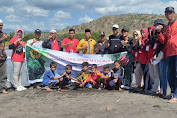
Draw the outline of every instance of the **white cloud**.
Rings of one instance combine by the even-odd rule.
[[[8,15],[10,16],[6,16],[5,19],[6,21],[11,22],[24,22],[25,19],[23,18],[21,18],[17,16],[13,15]]]
[[[70,24],[66,23],[55,23],[51,24],[51,29],[54,29],[61,30],[67,27],[68,26],[70,26]]]
[[[42,17],[47,17],[49,15],[49,11],[42,9],[32,6],[29,6],[24,8],[24,14],[27,16],[31,16],[29,17],[33,16]]]
[[[177,8],[177,1],[173,1],[163,2],[160,0],[152,0],[148,1],[144,0],[139,0],[133,1],[135,0],[129,0],[125,1],[123,0],[119,0],[119,2],[116,2],[113,4],[110,3],[112,2],[113,3],[113,1],[113,0],[111,0],[109,2],[107,2],[106,6],[102,7],[103,6],[99,7],[95,7],[95,12],[96,12],[101,15],[105,15],[118,14],[137,13],[141,13],[156,14],[162,14],[164,13],[164,9],[169,6],[173,6],[176,10]],[[126,5],[125,3],[126,1]]]
[[[101,17],[107,15],[114,15],[132,13],[164,14],[164,9],[169,6],[173,6],[176,10],[177,12],[177,1],[165,1],[165,2],[161,0],[126,0],[99,0],[101,1],[90,0],[51,0],[52,1],[46,0],[1,0],[0,15],[1,19],[4,20],[4,23],[7,24],[6,27],[12,29],[20,28],[24,28],[26,30],[32,30],[32,31],[36,28],[41,28],[41,30],[44,30],[53,28],[58,29],[62,29],[68,26],[73,25],[80,23],[86,23],[91,21],[95,19],[96,18]],[[84,17],[80,17],[84,15],[86,15]],[[93,16],[92,18],[88,16]]]
[[[91,18],[86,15],[85,17],[79,18],[78,22],[79,21],[81,23],[87,23],[92,21],[95,20]]]
[[[5,22],[3,29],[13,29],[15,32],[15,29],[20,28],[24,30],[25,31],[31,31],[32,32],[36,29],[47,30],[44,22],[40,22],[33,21],[33,22],[28,23],[30,24],[6,24]]]
[[[59,12],[56,12],[53,18],[55,20],[69,19],[72,18],[70,14],[71,13],[61,11],[57,11]]]

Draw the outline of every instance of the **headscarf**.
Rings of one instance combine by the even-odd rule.
[[[21,29],[16,29],[14,37],[17,39],[17,32],[21,31],[22,33],[22,40],[24,37],[24,31]]]

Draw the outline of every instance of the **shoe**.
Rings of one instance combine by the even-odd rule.
[[[23,91],[23,89],[19,86],[15,89],[18,91]]]
[[[23,90],[26,90],[26,88],[22,86],[19,87]]]

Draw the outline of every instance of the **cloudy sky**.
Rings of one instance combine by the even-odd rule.
[[[10,29],[14,30],[17,28],[21,28],[25,30],[26,31],[33,31],[37,28],[39,28],[43,31],[45,30],[58,29],[62,29],[68,26],[78,25],[84,23],[86,23],[103,16],[108,15],[113,15],[133,13],[162,14],[164,14],[164,9],[168,6],[173,6],[177,11],[177,1],[173,0],[98,0],[100,1],[94,0],[0,0],[0,19],[2,19],[4,23],[4,29]]]

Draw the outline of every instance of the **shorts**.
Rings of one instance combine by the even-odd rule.
[[[110,86],[115,86],[116,85],[112,79],[109,83]]]
[[[60,79],[54,79],[56,80],[51,80],[45,83],[43,83],[44,86],[48,86],[52,84],[56,84],[59,80]]]
[[[88,87],[92,86],[92,88],[98,88],[100,86],[98,85],[93,85],[89,83],[87,83],[83,86],[86,88],[90,88]]]
[[[71,81],[66,78],[63,78],[62,86],[63,85],[65,86],[71,84]]]

